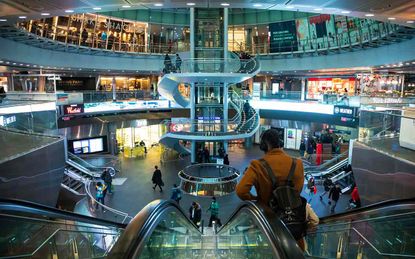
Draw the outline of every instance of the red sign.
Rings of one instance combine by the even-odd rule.
[[[322,15],[314,16],[309,18],[309,22],[312,24],[322,23],[326,21],[330,21],[331,16],[328,14],[320,14]]]
[[[65,115],[70,114],[79,114],[84,113],[84,105],[82,104],[75,104],[71,105],[65,105],[64,108],[64,113]]]

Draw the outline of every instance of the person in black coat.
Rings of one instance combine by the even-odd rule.
[[[191,219],[193,223],[198,226],[201,220],[202,213],[201,206],[200,204],[196,202],[192,202],[192,204],[190,208],[189,209],[189,215],[190,221]]]
[[[224,162],[222,162],[226,165],[229,165],[230,164],[228,154],[225,154],[224,157]]]
[[[162,180],[162,176],[161,172],[158,168],[158,166],[155,166],[155,171],[153,173],[152,180],[153,184],[156,184],[153,187],[153,191],[158,186],[160,190],[161,193],[162,191],[162,186],[164,186],[164,184]]]
[[[107,187],[104,192],[104,198],[106,194],[107,192],[108,191],[111,195],[112,191],[112,177],[110,172],[109,169],[106,168],[101,175],[101,178],[104,182]]]
[[[340,186],[337,184],[330,189],[329,195],[329,199],[330,199],[333,201],[333,205],[331,209],[331,212],[334,213],[335,209],[335,208],[340,197],[341,191]]]

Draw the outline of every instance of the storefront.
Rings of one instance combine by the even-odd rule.
[[[4,77],[0,76],[0,88],[4,88],[2,89],[7,92],[8,90],[8,82],[7,77]]]
[[[323,94],[332,94],[347,95],[352,96],[355,92],[355,78],[309,78],[307,81],[307,99],[321,99]]]
[[[364,94],[376,96],[400,96],[402,91],[403,82],[403,77],[397,75],[377,74],[358,74],[356,78],[357,82],[357,92],[360,92]]]
[[[139,157],[144,156],[147,150],[154,146],[158,146],[159,141],[161,137],[166,131],[166,127],[161,124],[151,125],[147,125],[147,120],[138,120],[135,127],[121,128],[116,130],[116,138],[119,150],[123,153],[125,157]]]
[[[130,77],[116,76],[115,79],[116,90],[119,91],[124,91],[145,90],[150,90],[151,88],[151,77],[149,76],[135,77]],[[101,89],[101,90],[105,90],[109,91],[112,90],[113,77],[107,77],[104,76],[100,77],[99,85]]]

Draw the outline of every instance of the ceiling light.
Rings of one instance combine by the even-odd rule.
[[[65,10],[65,13],[73,13],[75,11],[73,10]]]
[[[411,20],[410,20],[405,23],[412,24],[415,22]]]
[[[49,13],[44,12],[46,13],[41,13],[42,16],[49,16],[51,14]]]
[[[415,64],[415,62],[412,62],[412,64]]]
[[[384,66],[379,66],[382,68],[384,68]]]
[[[370,13],[369,14],[365,14],[366,17],[373,17],[375,15]]]
[[[351,12],[349,11],[341,11],[342,14],[349,14]]]
[[[395,20],[397,19],[393,17],[389,17],[388,20]]]
[[[314,11],[322,11],[324,9],[320,8],[315,8]]]
[[[22,19],[26,19],[28,17],[26,16],[19,16],[18,18]]]
[[[16,63],[13,63],[13,65],[16,65]]]
[[[296,7],[292,6],[287,6],[284,8],[290,9],[294,9]]]
[[[262,4],[255,4],[252,6],[257,7],[262,7]]]
[[[192,2],[190,3],[185,4],[188,6],[195,6],[195,3]]]
[[[6,22],[8,20],[6,19],[0,19],[0,22]]]
[[[405,63],[405,65],[410,65],[410,63]]]
[[[123,5],[122,8],[131,8],[131,6],[129,5]]]
[[[395,64],[393,64],[393,67],[397,67],[397,65]]]
[[[231,4],[227,3],[221,3],[221,6],[229,6]]]
[[[93,10],[101,10],[103,8],[99,7],[94,7]]]
[[[163,6],[163,4],[161,3],[155,3],[154,6],[159,7]]]

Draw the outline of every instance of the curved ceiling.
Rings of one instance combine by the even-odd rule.
[[[15,22],[19,20],[18,16],[26,16],[27,19],[34,18],[53,16],[62,15],[74,12],[76,13],[110,11],[136,9],[171,9],[195,7],[208,8],[219,8],[223,7],[234,8],[248,8],[278,10],[284,10],[345,15],[364,18],[369,17],[373,19],[384,21],[389,21],[400,24],[404,24],[408,26],[415,27],[415,0],[245,0],[190,0],[186,1],[180,0],[159,0],[161,1],[147,0],[143,1],[137,0],[38,0],[34,1],[20,0],[2,0],[0,3],[0,22]]]

